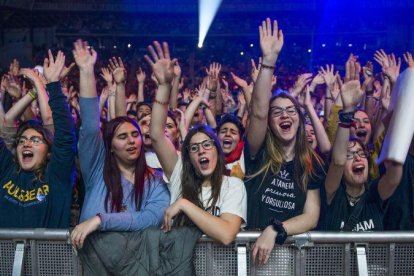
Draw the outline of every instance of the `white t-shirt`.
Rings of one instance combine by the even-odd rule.
[[[247,214],[247,196],[244,184],[239,178],[225,176],[224,175],[219,197],[216,203],[214,210],[208,206],[211,193],[211,187],[202,187],[201,200],[206,211],[208,211],[214,215],[219,216],[224,213],[228,213],[236,215],[243,219],[242,227],[245,226]],[[182,162],[181,157],[179,157],[175,166],[169,182],[167,185],[170,191],[171,199],[171,204],[181,198],[181,180]]]

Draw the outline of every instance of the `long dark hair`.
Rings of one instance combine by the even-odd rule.
[[[104,165],[104,179],[107,190],[107,193],[105,199],[105,210],[108,211],[108,202],[110,206],[110,212],[120,212],[121,210],[123,199],[123,192],[121,182],[121,173],[112,150],[112,140],[119,126],[125,123],[131,123],[138,131],[141,137],[141,132],[136,121],[127,117],[117,117],[109,122],[104,129],[105,160]],[[153,171],[147,166],[144,151],[143,144],[142,142],[139,156],[135,163],[135,172],[133,194],[137,212],[141,209],[142,199],[145,183],[145,179],[153,176]]]
[[[188,133],[183,143],[181,156],[183,165],[181,173],[181,178],[182,180],[181,185],[182,197],[188,200],[200,208],[204,209],[203,203],[200,199],[200,195],[202,192],[202,184],[205,179],[201,176],[197,174],[190,158],[189,147],[191,139],[196,133],[203,133],[213,140],[217,151],[217,163],[214,171],[210,178],[211,188],[211,196],[208,202],[210,207],[214,207],[218,200],[224,175],[226,170],[225,165],[224,155],[217,137],[212,129],[205,125],[199,125],[192,128]]]
[[[44,159],[42,164],[39,168],[34,171],[35,176],[38,181],[43,182],[43,178],[44,174],[47,164],[49,154],[51,153],[54,137],[53,133],[48,129],[44,127],[40,121],[33,120],[29,120],[21,124],[18,129],[16,135],[16,139],[13,144],[13,148],[16,152],[17,144],[17,140],[26,130],[31,129],[32,129],[41,134],[43,140],[47,146],[48,150],[46,158]],[[18,164],[18,170],[20,170],[20,164]]]

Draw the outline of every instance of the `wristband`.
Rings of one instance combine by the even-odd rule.
[[[154,103],[155,103],[166,106],[167,105],[170,103],[168,101],[162,102],[163,101],[158,101],[155,97],[154,99]]]
[[[351,125],[353,123],[354,119],[354,117],[355,111],[347,112],[343,112],[343,110],[341,110],[338,112],[339,118],[339,123],[342,124]]]
[[[33,89],[29,91],[28,94],[33,100],[36,100],[38,98],[38,94],[36,90],[34,89]]]
[[[275,68],[275,66],[270,66],[263,63],[260,63],[261,66],[260,69],[264,68],[262,69],[269,69],[274,70]]]
[[[271,219],[269,223],[277,233],[276,239],[276,243],[279,245],[283,245],[286,240],[288,235],[287,234],[286,230],[284,227],[282,222],[274,218],[275,219]]]
[[[102,221],[102,217],[101,213],[97,213],[96,216],[99,217],[100,221],[99,229],[100,227],[101,229]]]

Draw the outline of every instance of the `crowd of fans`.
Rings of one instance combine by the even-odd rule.
[[[1,77],[0,137],[0,227],[22,227],[74,228],[71,234],[72,245],[81,249],[92,233],[99,231],[137,231],[160,225],[166,233],[177,227],[195,226],[213,239],[224,244],[231,243],[241,229],[263,231],[253,247],[252,257],[260,264],[266,263],[275,244],[283,244],[287,236],[302,233],[313,229],[335,231],[414,230],[413,204],[414,144],[402,150],[404,161],[390,157],[384,148],[402,146],[395,126],[402,117],[394,116],[404,95],[394,96],[404,85],[398,85],[401,67],[408,67],[405,78],[413,78],[414,61],[409,51],[401,58],[379,49],[369,62],[361,64],[357,56],[351,53],[347,60],[334,60],[312,72],[284,65],[284,60],[277,61],[286,44],[284,35],[278,24],[267,19],[259,27],[261,56],[250,61],[249,69],[217,63],[205,64],[196,63],[197,69],[191,82],[197,82],[196,89],[190,87],[183,61],[177,59],[167,43],[152,42],[144,58],[147,64],[138,64],[128,56],[99,59],[99,49],[90,47],[86,41],[77,40],[72,48],[73,62],[66,62],[63,52],[48,52],[42,67],[20,68],[18,60],[13,60],[7,73]],[[343,75],[336,71],[338,67],[345,69]]]

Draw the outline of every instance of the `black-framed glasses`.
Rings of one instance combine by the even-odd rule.
[[[275,106],[270,108],[270,115],[273,117],[277,117],[281,116],[285,111],[287,114],[287,115],[292,116],[296,114],[297,112],[296,107],[293,105],[285,107],[281,107]]]
[[[197,143],[193,143],[188,146],[188,148],[189,152],[193,153],[197,153],[200,149],[200,145],[201,146],[206,150],[208,150],[212,149],[215,144],[213,139],[208,139],[210,140],[205,140],[201,142]]]
[[[44,139],[38,136],[33,136],[29,138],[24,136],[21,136],[16,139],[18,145],[22,145],[26,144],[27,141],[30,141],[32,145],[39,145],[44,143]]]
[[[368,153],[365,151],[361,149],[362,150],[354,151],[348,151],[347,154],[347,159],[350,160],[354,159],[356,155],[360,157],[361,158],[366,158],[368,157]]]

